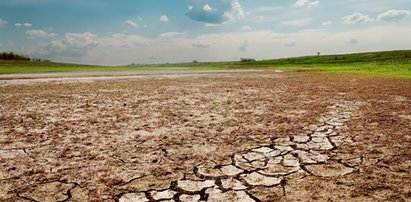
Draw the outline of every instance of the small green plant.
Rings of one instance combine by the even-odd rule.
[[[97,107],[89,103],[89,101],[85,101],[87,102],[83,105],[79,107],[85,109],[91,109],[95,107]]]
[[[224,131],[224,128],[223,127],[219,127],[215,130],[218,132],[220,132]]]
[[[279,123],[281,124],[277,124],[277,128],[280,129],[285,129],[286,128],[286,124],[284,123]]]
[[[99,195],[103,195],[104,194],[104,190],[105,188],[103,187],[99,187],[98,192]]]
[[[220,108],[220,104],[221,103],[215,102],[212,104],[212,108],[216,110]]]
[[[231,110],[231,106],[228,104],[224,104],[226,105],[223,105],[224,110],[226,111],[230,111]]]
[[[167,99],[167,98],[163,96],[158,96],[154,98],[157,99],[155,100],[162,101]]]
[[[243,146],[241,147],[245,150],[248,150],[250,146],[248,145],[250,144],[245,143],[241,145]]]
[[[118,86],[114,86],[114,88],[121,89],[125,89],[130,88],[130,85],[116,85]]]

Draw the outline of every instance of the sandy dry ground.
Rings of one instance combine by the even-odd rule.
[[[84,83],[73,80],[66,82],[47,81],[23,83],[3,83],[0,87],[0,201],[198,201],[411,201],[411,80],[405,80],[345,75],[333,75],[291,72],[280,73],[259,72],[193,73],[143,76],[135,78],[122,78],[98,80]]]

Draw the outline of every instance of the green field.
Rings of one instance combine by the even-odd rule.
[[[235,69],[271,69],[294,70],[314,71],[324,73],[347,73],[362,74],[379,75],[391,77],[406,78],[411,78],[411,50],[406,50],[402,51],[389,51],[351,54],[337,55],[309,56],[290,58],[267,60],[244,62],[188,63],[168,64],[147,65],[111,66],[94,66],[46,62],[14,61],[10,61],[0,60],[0,74],[34,73],[57,72],[91,72],[114,71],[162,70],[174,70],[178,69],[191,70],[212,70]]]
[[[296,70],[315,71],[325,73],[346,73],[361,74],[378,75],[390,77],[405,78],[411,78],[411,50],[401,50],[399,51],[390,51],[374,52],[350,54],[336,55],[312,56],[308,56],[291,58],[267,60],[243,63],[238,63],[233,66],[236,68],[271,68],[289,70]]]

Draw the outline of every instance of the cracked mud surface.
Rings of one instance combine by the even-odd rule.
[[[411,155],[409,149],[411,145],[411,82],[407,80],[295,73],[252,72],[220,75],[199,75],[194,79],[186,77],[135,79],[86,83],[44,83],[25,85],[0,86],[0,201],[251,201],[407,201],[411,196]]]
[[[300,178],[301,179],[309,175],[321,177],[335,177],[348,175],[358,170],[357,166],[347,163],[343,161],[329,160],[332,155],[330,151],[336,149],[337,146],[346,143],[353,143],[352,139],[341,133],[346,126],[345,123],[351,119],[358,104],[349,102],[341,102],[330,107],[330,111],[320,117],[320,123],[306,127],[306,131],[300,134],[292,136],[277,138],[273,138],[273,144],[253,148],[243,152],[232,155],[231,160],[231,164],[223,165],[201,165],[194,168],[194,175],[198,177],[198,180],[190,180],[184,179],[171,182],[170,189],[159,191],[148,191],[137,193],[128,193],[121,196],[119,202],[142,201],[157,201],[162,200],[185,201],[262,201],[251,193],[249,191],[259,187],[264,187],[269,188],[279,186],[284,190],[288,179]],[[361,165],[363,160],[360,156],[359,162]]]

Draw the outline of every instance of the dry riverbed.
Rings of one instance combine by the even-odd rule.
[[[98,75],[99,79],[62,79],[54,75],[51,80],[32,80],[51,78],[7,78],[0,82],[0,201],[183,201],[408,201],[411,195],[411,80],[405,80],[346,75],[335,75],[289,72],[278,73],[271,71],[235,71],[231,72],[194,72],[135,75],[131,78],[120,75]]]

